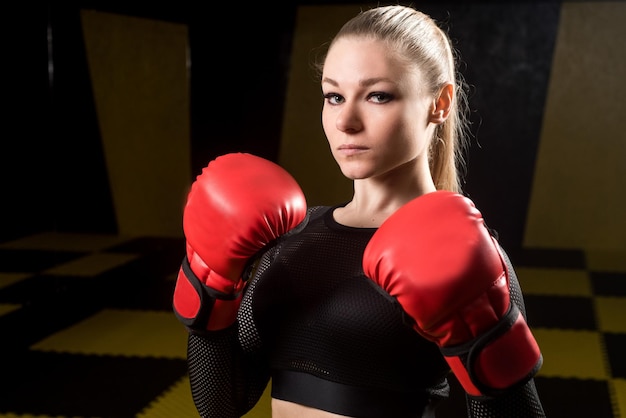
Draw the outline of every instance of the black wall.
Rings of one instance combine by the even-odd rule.
[[[4,17],[3,32],[5,83],[4,135],[0,147],[0,184],[3,190],[0,217],[0,241],[47,230],[116,233],[116,224],[85,57],[79,13],[84,8],[188,24],[191,59],[191,157],[193,174],[198,173],[208,160],[228,151],[248,151],[273,160],[277,159],[285,91],[289,67],[289,53],[297,2],[277,6],[259,5],[208,6],[199,3],[179,2],[156,6],[87,1],[13,6]],[[471,89],[473,133],[465,190],[477,203],[506,246],[520,247],[525,219],[561,2],[520,2],[505,6],[496,2],[427,2],[420,2],[420,8],[446,25],[463,59],[463,72]]]

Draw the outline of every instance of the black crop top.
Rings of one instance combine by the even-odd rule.
[[[188,353],[190,380],[195,403],[201,416],[225,418],[241,416],[254,406],[271,378],[272,397],[347,416],[365,418],[413,418],[432,413],[431,406],[448,395],[449,389],[446,378],[449,369],[436,345],[424,339],[411,328],[399,303],[364,275],[361,265],[363,252],[375,229],[346,227],[333,221],[333,207],[316,207],[309,210],[309,217],[301,227],[276,242],[261,258],[246,288],[236,323],[228,329],[203,335],[190,334]],[[536,405],[540,409],[532,380],[528,385]],[[544,415],[523,413],[527,417],[539,417]],[[486,418],[497,415],[482,414]]]
[[[397,301],[385,293],[371,280],[364,275],[361,266],[363,252],[375,229],[346,227],[335,222],[331,210],[318,210],[302,231],[279,243],[266,260],[267,266],[254,284],[254,291],[248,294],[261,340],[265,342],[273,378],[272,396],[345,415],[372,416],[419,416],[429,398],[427,388],[437,387],[439,391],[449,370],[436,345],[419,336],[403,319],[404,313]]]

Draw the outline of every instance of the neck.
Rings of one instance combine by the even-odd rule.
[[[377,227],[402,206],[412,200],[422,195],[436,190],[433,180],[429,172],[416,175],[415,172],[409,173],[394,172],[393,174],[354,181],[354,193],[352,199],[346,206],[335,211],[335,218],[337,222],[354,227]]]

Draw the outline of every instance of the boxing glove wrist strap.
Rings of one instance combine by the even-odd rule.
[[[204,284],[191,269],[188,257],[184,257],[180,270],[174,297],[174,313],[190,332],[201,334],[211,331],[217,331],[228,327],[234,323],[238,308],[241,302],[242,294],[241,290],[236,293],[223,293]]]
[[[242,286],[240,285],[233,286],[238,290],[233,293],[229,293],[217,290],[212,287],[208,285],[203,283],[196,275],[191,268],[189,260],[186,255],[183,260],[181,265],[183,272],[187,278],[189,278],[198,292],[205,291],[211,298],[223,300],[234,300],[238,298],[241,291]]]
[[[542,357],[534,339],[530,338],[529,331],[524,319],[516,305],[512,303],[507,312],[493,328],[487,332],[466,343],[457,346],[441,347],[441,351],[455,375],[468,394],[477,397],[489,397],[496,396],[517,386],[524,384],[538,372],[542,363]]]

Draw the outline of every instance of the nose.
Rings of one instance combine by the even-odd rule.
[[[363,128],[362,121],[358,107],[351,103],[347,102],[342,105],[340,112],[337,115],[336,122],[336,127],[339,131],[346,132],[355,132],[359,131]]]

